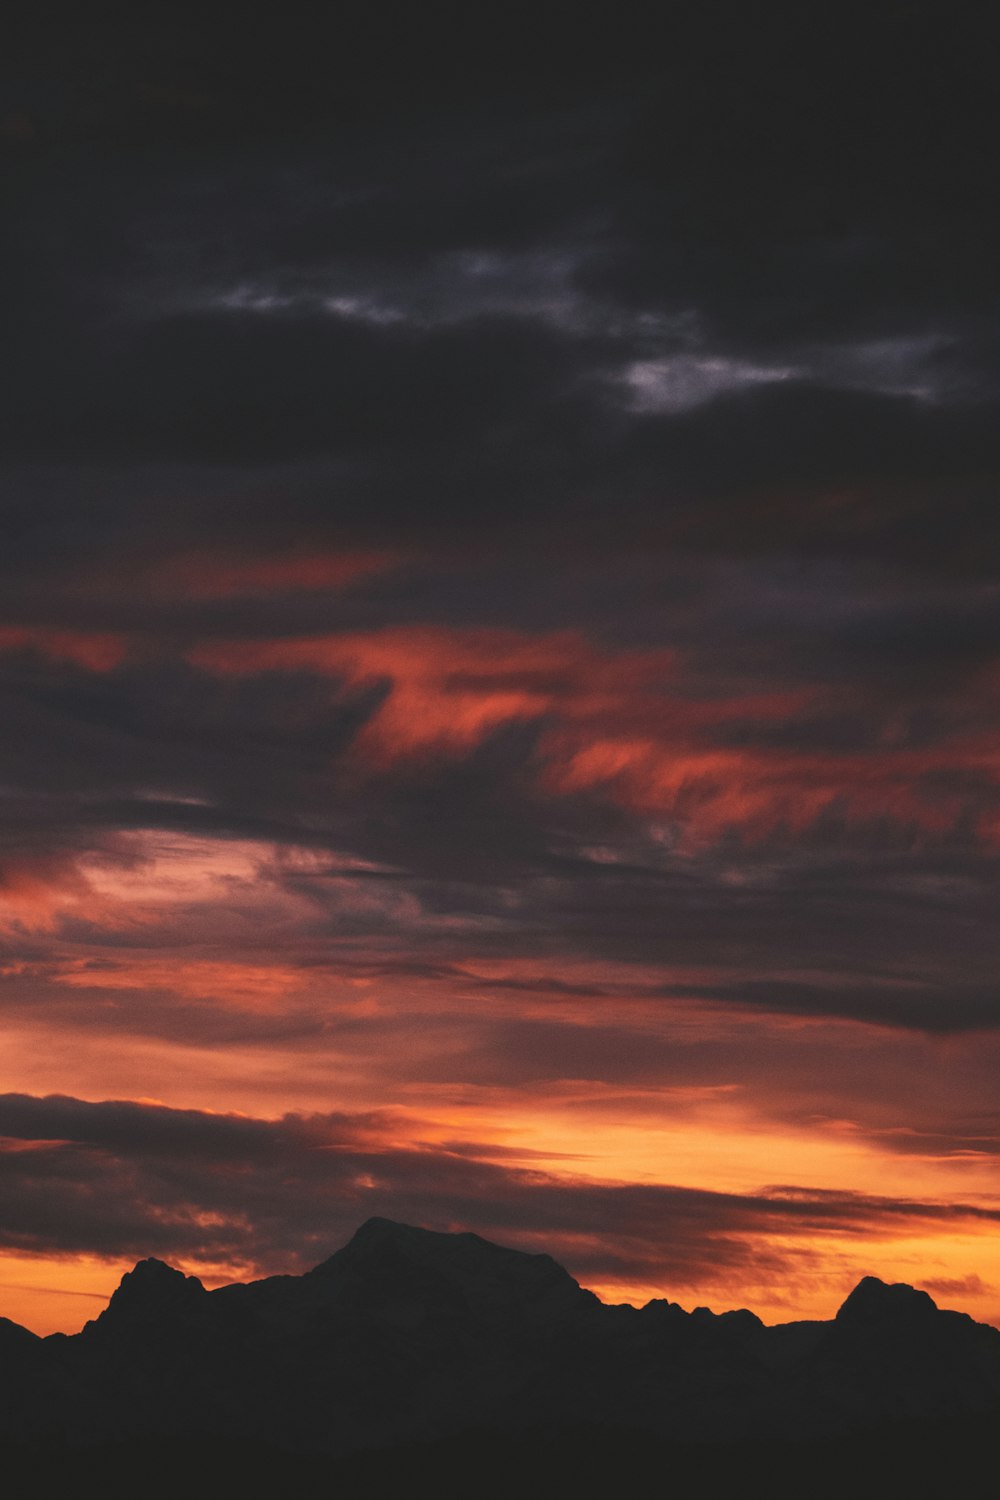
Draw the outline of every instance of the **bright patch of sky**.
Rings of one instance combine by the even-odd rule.
[[[718,397],[753,386],[783,381],[796,373],[792,367],[770,367],[721,356],[704,356],[682,353],[656,359],[638,360],[627,366],[623,379],[630,392],[632,405],[638,410],[656,412],[683,412],[702,405]]]
[[[670,312],[622,309],[591,297],[579,287],[578,273],[588,247],[561,245],[516,252],[465,250],[439,255],[408,273],[398,272],[390,286],[373,280],[370,269],[337,264],[294,286],[251,281],[211,292],[201,304],[264,316],[292,313],[343,319],[380,328],[407,325],[417,330],[458,324],[489,317],[533,320],[572,337],[604,338],[622,345],[622,360],[611,376],[633,410],[648,413],[683,413],[741,391],[792,381],[928,402],[946,401],[965,394],[969,384],[955,356],[959,340],[945,332],[919,332],[857,341],[783,347],[771,358],[748,357],[713,337],[699,308],[689,307]]]

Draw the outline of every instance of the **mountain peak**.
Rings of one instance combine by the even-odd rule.
[[[155,1257],[140,1260],[131,1271],[124,1274],[107,1307],[96,1321],[96,1325],[117,1324],[126,1320],[131,1323],[148,1323],[185,1307],[206,1294],[205,1289],[197,1277],[189,1276]]]
[[[412,1242],[438,1235],[445,1239],[452,1236],[390,1219],[382,1216],[372,1216],[361,1224],[352,1236],[348,1244],[372,1244],[380,1242]]]
[[[150,1284],[157,1283],[164,1284],[169,1281],[175,1281],[179,1277],[183,1277],[184,1273],[155,1257],[148,1257],[136,1263],[132,1271],[124,1274],[122,1281],[123,1286],[127,1281]]]
[[[850,1324],[890,1322],[896,1324],[923,1321],[937,1312],[938,1308],[929,1294],[904,1283],[887,1284],[876,1276],[866,1276],[861,1280],[836,1313],[836,1322]]]
[[[354,1300],[412,1299],[420,1303],[440,1305],[442,1300],[463,1304],[482,1313],[520,1308],[560,1310],[599,1304],[594,1294],[582,1289],[567,1271],[549,1256],[501,1246],[470,1232],[444,1232],[373,1217],[364,1222],[345,1246],[307,1275],[337,1283]]]

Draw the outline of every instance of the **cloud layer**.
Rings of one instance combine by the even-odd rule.
[[[654,46],[535,8],[530,35],[480,16],[414,37],[410,6],[285,37],[205,23],[193,49],[180,22],[22,32],[0,137],[13,206],[1,251],[10,330],[0,417],[0,1022],[11,1094],[134,1099],[113,1149],[74,1133],[3,1158],[13,1177],[11,1253],[304,1258],[323,1237],[299,1135],[314,1118],[353,1162],[356,1118],[375,1120],[390,1212],[565,1243],[572,1268],[635,1288],[708,1266],[706,1287],[753,1286],[746,1244],[799,1236],[820,1267],[824,1194],[834,1193],[825,1287],[841,1278],[837,1235],[903,1222],[875,1190],[881,1173],[926,1232],[927,1275],[966,1286],[983,1268],[957,1228],[995,1210],[999,808],[996,229],[986,207],[998,121],[980,7],[867,5],[804,21],[800,7],[675,7]],[[208,1141],[212,1110],[296,1164],[287,1207],[269,1187],[238,1233],[226,1171],[172,1189],[146,1156],[134,1158],[153,1120],[195,1120]],[[643,1195],[652,1215],[614,1276],[604,1228]],[[106,1244],[85,1228],[96,1180],[113,1203]],[[335,1238],[353,1225],[346,1166],[330,1202]],[[774,1179],[798,1183],[805,1197],[760,1196]],[[498,1161],[501,1148],[534,1153],[535,1168]]]
[[[953,1228],[987,1235],[1000,1218],[1000,1210],[961,1202],[935,1203],[854,1193],[777,1187],[751,1196],[679,1187],[595,1182],[539,1170],[525,1153],[505,1153],[484,1143],[392,1144],[400,1125],[387,1115],[288,1115],[272,1121],[120,1102],[91,1104],[60,1096],[0,1096],[3,1248],[18,1252],[79,1253],[126,1259],[146,1251],[200,1266],[234,1268],[245,1275],[307,1269],[345,1239],[371,1211],[448,1228],[471,1225],[506,1242],[554,1248],[584,1281],[691,1289],[709,1287],[724,1296],[750,1284],[780,1307],[805,1282],[824,1279],[815,1244],[864,1245]],[[848,1256],[838,1278],[851,1275]]]

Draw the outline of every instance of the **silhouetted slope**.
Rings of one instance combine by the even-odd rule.
[[[29,1330],[13,1322],[5,1317],[0,1317],[0,1358],[15,1357],[19,1352],[27,1350],[37,1345],[39,1341],[37,1336]]]
[[[865,1277],[845,1301],[814,1351],[796,1368],[802,1395],[813,1409],[822,1409],[833,1424],[856,1427],[874,1420],[906,1420],[929,1416],[940,1419],[1000,1408],[1000,1332],[960,1312],[939,1310],[928,1294],[904,1284],[887,1285],[874,1277]]]
[[[451,1236],[373,1218],[340,1250],[303,1277],[284,1276],[212,1290],[157,1260],[143,1260],[124,1279],[105,1310],[77,1336],[41,1340],[12,1324],[0,1322],[0,1431],[12,1439],[60,1440],[73,1446],[169,1439],[341,1454],[427,1440],[455,1444],[473,1432],[519,1434],[596,1430],[632,1433],[636,1442],[767,1442],[864,1431],[893,1420],[967,1419],[1000,1409],[1000,1333],[957,1313],[939,1311],[927,1294],[865,1278],[832,1321],[767,1328],[746,1309],[719,1315],[655,1299],[645,1307],[605,1306],[549,1257],[502,1248],[469,1233]]]

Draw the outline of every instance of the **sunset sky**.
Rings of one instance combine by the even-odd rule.
[[[136,1259],[153,1254],[216,1283],[314,1266],[374,1214],[550,1252],[605,1299],[751,1307],[770,1322],[831,1314],[864,1273],[922,1285],[939,1301],[1000,1325],[1000,505],[996,54],[984,4],[742,5],[703,2],[586,17],[582,7],[492,8],[336,5],[255,25],[244,6],[186,26],[177,7],[136,7],[129,31],[78,20],[24,35],[4,60],[3,391],[0,420],[0,1313],[41,1331],[79,1329]]]

